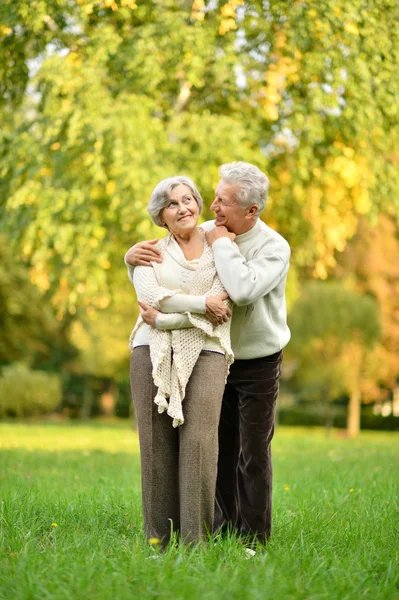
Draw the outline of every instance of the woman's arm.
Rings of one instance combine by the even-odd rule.
[[[197,296],[186,294],[181,294],[176,290],[174,291],[159,285],[153,267],[139,267],[134,269],[132,282],[135,288],[138,299],[143,301],[164,313],[175,313],[192,312],[201,314],[205,314],[206,310],[206,295]]]
[[[178,293],[178,290],[173,290],[160,286],[158,282],[153,268],[139,266],[134,268],[133,279],[133,283],[139,301],[143,301],[163,313],[191,313],[204,315],[214,325],[220,324],[221,320],[227,321],[231,316],[231,309],[223,302],[228,297],[222,293],[216,294],[212,289],[206,294],[200,296]],[[186,320],[181,320],[176,328],[183,328],[188,325]],[[173,323],[164,319],[164,323]],[[167,328],[173,329],[173,326]]]
[[[186,314],[178,313],[163,313],[152,307],[140,301],[139,300],[140,314],[144,322],[154,328],[161,330],[183,329],[195,326],[190,321]]]

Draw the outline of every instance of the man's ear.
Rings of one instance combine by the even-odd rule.
[[[258,206],[256,205],[251,205],[253,206],[249,207],[248,211],[246,216],[247,216],[250,218],[254,218],[258,211]]]

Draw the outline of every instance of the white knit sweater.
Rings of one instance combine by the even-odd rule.
[[[153,378],[158,390],[155,400],[160,413],[165,410],[173,419],[173,426],[176,427],[184,423],[182,403],[189,378],[207,339],[212,338],[218,342],[225,353],[226,363],[225,377],[233,360],[230,342],[230,321],[214,327],[204,315],[189,312],[185,314],[190,322],[192,328],[178,329],[168,331],[151,328],[149,335],[149,343]],[[182,290],[170,290],[164,285],[161,266],[154,262],[152,268],[138,267],[134,268],[133,283],[139,300],[159,309],[161,301],[183,292]],[[197,296],[221,294],[224,289],[216,272],[212,250],[205,241],[204,252],[199,260],[195,278],[190,285],[190,294]],[[171,234],[156,244],[163,254],[168,251],[168,246],[174,242]],[[135,335],[142,321],[140,316],[130,338],[130,347],[133,347]]]

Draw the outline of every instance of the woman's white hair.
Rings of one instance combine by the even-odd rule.
[[[249,163],[240,161],[222,165],[218,170],[223,180],[230,184],[237,185],[237,189],[236,198],[242,208],[247,208],[253,205],[258,205],[258,210],[254,218],[259,217],[265,206],[269,187],[269,180],[265,174],[257,167]]]
[[[201,212],[203,204],[203,200],[194,182],[189,178],[185,176],[174,176],[163,180],[155,187],[151,195],[147,209],[151,219],[155,224],[161,227],[166,227],[162,220],[161,214],[163,210],[167,205],[170,199],[170,194],[174,188],[181,184],[187,186],[190,190],[199,207],[200,214]]]

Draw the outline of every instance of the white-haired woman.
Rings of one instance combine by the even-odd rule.
[[[225,381],[233,357],[230,345],[230,310],[226,303],[227,296],[216,272],[212,251],[197,223],[202,206],[202,199],[193,181],[186,177],[179,176],[160,181],[151,195],[148,211],[154,223],[169,230],[169,235],[156,244],[162,255],[162,263],[152,262],[152,267],[129,267],[129,276],[137,293],[141,314],[131,335],[131,389],[136,409],[141,453],[143,510],[146,537],[159,539],[164,546],[169,540],[172,531],[179,532],[184,543],[196,543],[212,531],[218,455],[218,426]],[[207,304],[215,307],[212,313],[207,312]]]

